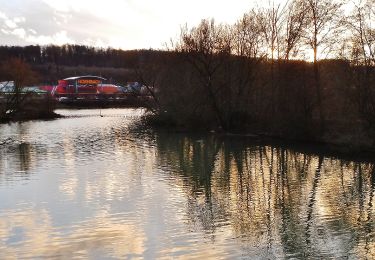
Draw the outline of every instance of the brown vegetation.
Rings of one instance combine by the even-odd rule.
[[[12,91],[2,92],[0,96],[0,122],[5,122],[11,120],[19,120],[45,118],[51,118],[57,115],[53,113],[54,103],[48,94],[40,96],[35,93],[24,91],[23,87],[28,86],[36,82],[38,77],[37,73],[33,71],[29,65],[20,59],[16,58],[13,58],[2,64],[1,73],[2,71],[2,80],[5,80],[9,82],[14,81],[14,86]]]

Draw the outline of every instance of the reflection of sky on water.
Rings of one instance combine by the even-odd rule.
[[[243,140],[221,140],[215,137],[189,136],[178,134],[135,131],[130,125],[142,111],[136,110],[104,110],[104,118],[100,117],[96,110],[62,111],[62,113],[79,115],[53,121],[36,121],[0,126],[0,256],[8,258],[42,257],[123,258],[169,258],[174,257],[199,258],[204,257],[217,258],[250,257],[254,258],[295,257],[371,257],[375,254],[373,210],[374,180],[373,165],[348,162],[276,148],[249,145]]]

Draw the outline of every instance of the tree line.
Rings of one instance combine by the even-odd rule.
[[[41,46],[37,45],[23,46],[0,46],[0,60],[4,61],[13,58],[18,58],[32,65],[36,65],[51,64],[63,66],[88,66],[120,68],[135,68],[143,55],[148,55],[153,50],[125,50],[109,48],[97,48],[84,45],[67,44],[60,46],[53,45]]]
[[[212,19],[203,19],[200,24],[191,28],[183,27],[179,38],[170,45],[169,49],[174,55],[156,57],[139,65],[139,73],[155,97],[154,110],[160,119],[165,118],[177,125],[195,128],[200,126],[224,131],[245,130],[285,137],[344,143],[373,142],[375,135],[374,63],[375,59],[375,5],[373,1],[358,1],[347,4],[343,1],[329,0],[293,0],[283,4],[270,3],[268,7],[255,8],[246,13],[234,24],[218,24]]]

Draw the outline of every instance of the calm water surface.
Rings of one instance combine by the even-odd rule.
[[[156,132],[135,127],[144,111],[128,109],[102,109],[103,118],[98,110],[59,110],[66,118],[50,121],[34,121],[0,125],[0,259],[38,258],[89,259],[200,259],[204,257],[211,259],[337,258],[370,259],[375,257],[375,230],[374,213],[375,169],[373,164],[347,161],[267,146],[253,145],[250,140],[238,137],[226,138]]]

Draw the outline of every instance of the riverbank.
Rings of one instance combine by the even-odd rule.
[[[10,105],[6,98],[0,99],[0,123],[6,123],[12,121],[20,121],[40,119],[53,119],[63,117],[53,111],[57,109],[92,109],[115,108],[145,108],[149,107],[150,98],[147,96],[129,96],[125,98],[119,99],[114,98],[110,99],[68,99],[57,101],[53,98],[47,95],[45,96],[34,96],[36,95],[24,98],[16,110],[15,105]]]
[[[145,108],[149,107],[148,102],[150,102],[150,98],[147,96],[132,96],[130,95],[125,98],[98,99],[68,99],[62,100],[56,103],[56,108],[80,108],[78,109],[91,108],[95,109],[98,108]]]
[[[5,123],[15,121],[21,121],[34,120],[38,119],[45,120],[57,118],[62,116],[54,112],[56,108],[56,101],[47,95],[43,96],[33,95],[29,95],[27,96],[22,96],[18,102],[14,102],[14,97],[8,96],[0,100],[0,123]]]
[[[243,138],[250,139],[254,142],[260,145],[274,145],[279,147],[283,147],[287,149],[296,149],[301,152],[309,151],[316,154],[322,154],[335,157],[350,159],[359,159],[372,160],[374,157],[375,149],[370,138],[364,129],[357,128],[355,131],[347,124],[341,123],[340,128],[336,122],[335,127],[327,127],[325,132],[322,136],[312,135],[288,135],[277,133],[267,132],[258,125],[254,124],[244,129],[229,130],[225,131],[219,128],[213,129],[206,125],[196,122],[190,125],[183,125],[177,123],[169,117],[150,114],[146,114],[143,118],[142,122],[145,127],[150,127],[154,129],[176,133],[194,133],[211,134],[223,138]]]
[[[45,112],[35,113],[31,113],[28,111],[21,111],[23,112],[18,112],[8,117],[4,117],[0,119],[0,124],[3,123],[15,122],[19,121],[38,120],[49,120],[53,119],[62,118],[63,116],[54,112]]]

